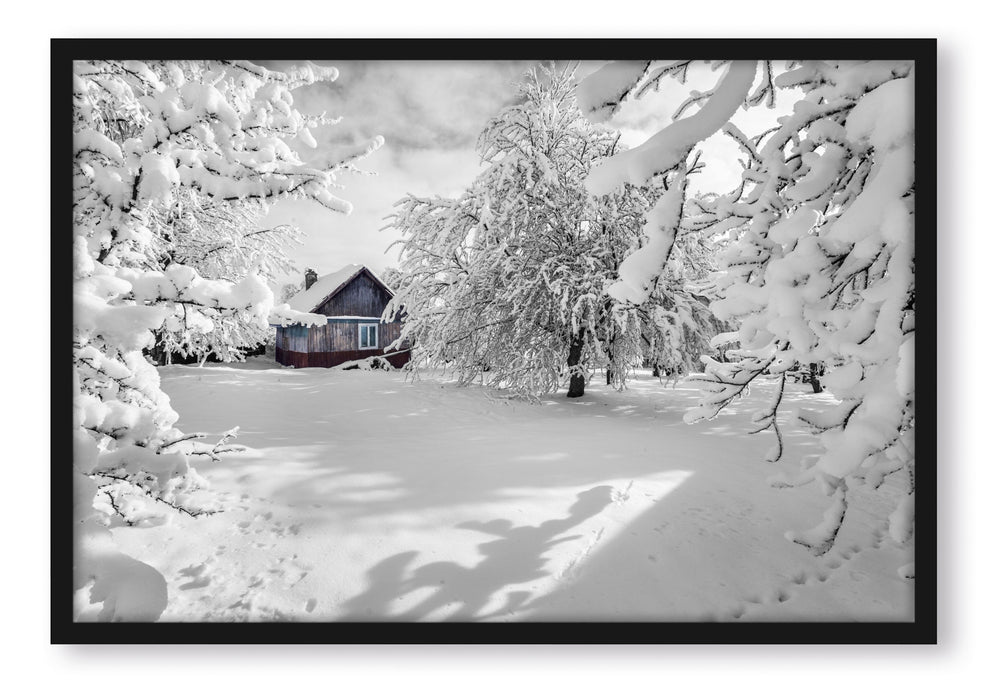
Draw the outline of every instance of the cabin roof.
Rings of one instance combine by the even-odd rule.
[[[320,278],[307,290],[301,291],[288,300],[289,307],[296,311],[309,313],[314,312],[319,307],[342,290],[346,285],[363,271],[367,271],[370,276],[388,292],[390,296],[394,293],[373,273],[365,266],[351,264]]]

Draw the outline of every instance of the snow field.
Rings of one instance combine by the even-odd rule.
[[[896,568],[914,559],[911,550],[892,544],[881,525],[896,501],[894,492],[853,490],[848,518],[831,553],[819,559],[786,540],[783,532],[815,526],[830,500],[811,486],[782,492],[766,482],[783,469],[794,469],[815,443],[797,424],[795,400],[829,403],[828,396],[807,397],[804,385],[788,385],[781,419],[786,438],[783,464],[764,463],[768,435],[746,436],[751,413],[771,387],[762,385],[716,420],[686,426],[681,415],[698,400],[697,390],[665,386],[645,372],[632,379],[626,392],[617,393],[595,378],[582,400],[568,400],[562,393],[536,405],[489,398],[480,387],[459,387],[434,376],[407,382],[405,373],[282,368],[258,359],[245,364],[161,368],[162,383],[185,429],[220,433],[239,424],[238,442],[250,449],[217,462],[193,462],[226,504],[222,514],[194,519],[174,513],[159,527],[112,529],[122,551],[160,570],[168,582],[169,604],[161,620],[514,620],[908,620],[913,612],[913,582],[897,577]]]

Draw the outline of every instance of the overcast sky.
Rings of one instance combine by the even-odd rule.
[[[339,177],[340,195],[355,206],[352,215],[342,216],[311,202],[290,200],[274,205],[264,225],[291,223],[306,233],[303,243],[289,253],[301,271],[308,266],[325,275],[347,264],[363,264],[380,274],[385,267],[397,265],[398,246],[386,250],[401,234],[387,225],[394,203],[406,194],[451,196],[462,192],[482,170],[474,145],[487,120],[518,99],[516,87],[533,62],[401,61],[319,62],[339,68],[339,80],[295,90],[295,106],[305,113],[326,113],[343,121],[314,132],[320,148],[362,143],[379,134],[385,137],[385,146],[358,165],[374,175],[344,173]],[[609,125],[621,131],[624,144],[634,147],[671,121],[669,117],[691,88],[708,89],[719,75],[702,64],[693,76],[696,83],[683,87],[668,80],[663,91],[626,104]],[[691,185],[703,191],[723,187],[738,170],[736,149],[725,137],[712,138],[704,158],[709,165],[703,178],[695,177]],[[753,110],[733,120],[745,131],[747,122],[757,123],[768,118],[764,110]],[[586,62],[578,66],[579,77],[599,67],[602,62]],[[305,158],[307,148],[295,143]]]
[[[408,193],[425,196],[457,194],[465,189],[482,169],[474,145],[487,120],[516,99],[516,86],[531,64],[527,62],[347,62],[328,62],[339,69],[340,77],[333,83],[324,83],[294,91],[295,106],[305,113],[327,112],[329,116],[342,117],[342,122],[314,133],[321,148],[328,144],[364,143],[377,134],[385,137],[385,146],[358,165],[373,175],[344,173],[339,176],[340,196],[354,204],[353,214],[344,217],[309,201],[290,200],[275,204],[265,224],[292,223],[306,234],[303,244],[290,252],[300,270],[308,266],[325,275],[349,263],[364,264],[380,274],[386,266],[397,264],[398,247],[385,251],[399,235],[393,228],[382,231],[395,202]]]

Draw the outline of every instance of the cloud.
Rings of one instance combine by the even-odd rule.
[[[465,190],[482,169],[474,144],[488,120],[518,99],[517,85],[533,62],[415,62],[319,62],[337,67],[341,76],[333,83],[310,86],[293,91],[294,107],[305,113],[344,117],[339,124],[313,131],[319,146],[314,151],[297,142],[293,144],[303,158],[331,153],[336,149],[364,142],[378,134],[385,136],[385,147],[357,164],[359,169],[377,173],[371,176],[348,172],[339,174],[340,196],[354,204],[354,213],[346,217],[330,212],[311,202],[290,200],[274,204],[264,225],[293,224],[307,234],[303,244],[289,253],[300,268],[312,267],[323,275],[349,263],[366,264],[377,272],[398,262],[398,249],[385,250],[400,234],[386,225],[395,203],[407,194],[453,196]],[[265,62],[269,68],[285,68],[285,62]]]
[[[465,190],[483,169],[474,144],[489,118],[518,100],[516,87],[533,62],[404,62],[326,62],[341,70],[337,82],[294,90],[295,106],[304,112],[343,116],[343,122],[315,134],[323,156],[336,145],[360,144],[378,133],[386,137],[385,147],[357,165],[362,169],[378,173],[374,177],[348,172],[340,173],[341,196],[354,204],[354,214],[345,218],[308,201],[286,201],[274,205],[265,224],[292,223],[308,234],[303,244],[289,253],[300,268],[312,267],[324,275],[348,263],[366,264],[377,272],[398,262],[398,248],[386,249],[400,234],[386,225],[395,203],[408,193],[421,196],[456,196]],[[661,91],[624,105],[608,126],[621,130],[624,144],[634,147],[670,123],[673,111],[688,95],[690,89],[708,89],[719,74],[702,69],[695,71],[687,87],[666,80]],[[739,173],[738,148],[727,138],[718,134],[703,144],[706,169],[691,180],[693,191],[721,190],[730,186]],[[738,126],[756,134],[776,115],[762,108],[735,115]],[[579,78],[598,67],[599,62],[583,62],[576,71]],[[294,144],[304,158],[314,154],[300,144]]]
[[[472,145],[464,148],[398,149],[384,148],[360,164],[378,174],[342,173],[339,180],[342,188],[339,195],[354,205],[352,215],[344,216],[330,211],[312,202],[300,200],[287,200],[275,204],[263,223],[267,226],[290,223],[307,234],[302,244],[288,252],[299,268],[312,267],[323,275],[350,263],[367,265],[377,273],[398,263],[399,248],[387,249],[401,234],[389,226],[388,216],[393,213],[395,203],[408,194],[423,196],[454,196],[462,192],[481,171],[480,160]]]
[[[710,70],[710,66],[698,65],[690,71],[686,85],[670,78],[663,80],[658,91],[651,90],[638,99],[627,99],[606,126],[621,131],[621,143],[630,148],[638,146],[671,123],[674,112],[695,91],[705,91],[713,88],[725,69]],[[719,132],[699,144],[705,169],[691,178],[690,187],[692,194],[727,191],[736,185],[743,166],[739,161],[743,156],[738,146],[731,138]],[[745,135],[754,136],[776,125],[778,117],[791,111],[793,104],[803,95],[799,89],[777,90],[777,107],[770,109],[764,105],[739,109],[731,120]],[[775,73],[779,74],[784,68],[783,62],[775,62]],[[694,113],[698,107],[689,107],[682,117]]]
[[[328,115],[342,117],[341,123],[316,135],[318,139],[328,136],[334,141],[348,143],[360,142],[380,133],[394,149],[457,149],[473,145],[488,119],[517,99],[517,87],[531,61],[345,61],[328,63],[338,68],[341,76],[333,83],[323,83],[293,91],[297,107],[302,111],[312,113],[327,111]]]

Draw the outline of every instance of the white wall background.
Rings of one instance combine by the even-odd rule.
[[[988,576],[983,513],[988,486],[982,377],[975,371],[985,357],[986,299],[976,285],[990,256],[980,210],[987,198],[985,117],[987,113],[985,23],[959,0],[925,4],[898,3],[885,10],[860,0],[780,5],[709,0],[703,3],[573,3],[571,12],[531,0],[499,0],[484,10],[461,1],[345,3],[309,2],[146,2],[111,0],[99,3],[20,3],[6,12],[4,37],[3,168],[7,262],[2,281],[8,323],[4,324],[3,360],[6,436],[3,453],[3,563],[0,574],[2,688],[8,698],[197,698],[462,698],[731,698],[868,696],[925,697],[973,696],[985,682]],[[49,37],[301,36],[826,37],[938,37],[939,63],[939,417],[940,429],[939,558],[940,646],[936,648],[598,647],[228,647],[49,647],[48,416],[50,406],[48,365],[12,354],[12,334],[34,317],[46,335],[49,318],[49,79]],[[29,312],[17,324],[12,308]]]

